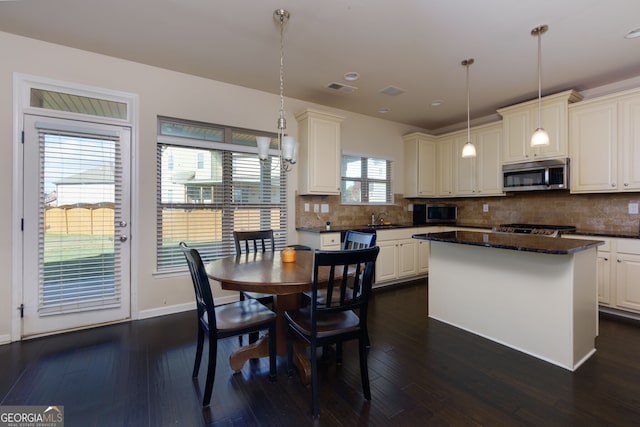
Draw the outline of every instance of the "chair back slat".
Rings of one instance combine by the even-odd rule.
[[[360,321],[366,323],[368,300],[373,283],[375,262],[379,252],[379,247],[375,246],[370,248],[333,251],[316,251],[314,255],[314,263],[311,304],[310,310],[312,335],[316,332],[318,318],[324,314],[359,309]],[[325,283],[319,283],[318,278],[320,268],[329,268],[328,281]],[[350,279],[359,284],[358,289],[353,289],[349,298],[345,298]],[[318,290],[326,286],[326,298],[318,302]],[[333,300],[332,296],[334,292],[339,294],[340,298]],[[340,278],[336,281],[336,271],[341,271]]]
[[[198,314],[198,318],[206,324],[211,332],[217,330],[215,311],[215,306],[209,280],[203,262],[199,253],[196,249],[190,248],[184,242],[180,242],[180,247],[184,254],[187,261],[193,284]]]
[[[354,249],[359,249],[368,248],[374,246],[376,242],[376,233],[367,233],[350,230],[346,232],[343,244],[343,250]]]
[[[271,252],[275,251],[275,242],[273,230],[260,230],[258,231],[234,231],[233,234],[236,251],[236,255],[242,255],[242,246],[244,246],[244,253],[250,253],[252,247],[254,253],[262,252],[266,252],[268,247]]]

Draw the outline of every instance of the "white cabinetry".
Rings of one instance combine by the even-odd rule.
[[[340,195],[341,146],[340,127],[344,117],[314,110],[306,110],[295,116],[298,122],[299,158],[298,172],[299,180],[299,194],[315,195]]]
[[[377,259],[376,266],[376,285],[385,284],[389,284],[413,277],[425,275],[428,270],[428,244],[425,251],[425,246],[419,243],[423,242],[411,237],[414,234],[424,233],[426,228],[406,228],[404,229],[382,230],[377,231],[376,245],[380,247],[380,252]]]
[[[308,231],[299,231],[298,235],[299,239],[298,238],[299,243],[310,247],[314,249],[329,250],[341,250],[341,235],[339,232],[323,233]]]
[[[455,138],[446,136],[438,140],[436,148],[436,156],[437,160],[436,167],[436,195],[439,197],[451,197],[455,196],[454,191],[454,152]]]
[[[538,125],[538,99],[497,110],[503,118],[503,149],[502,162],[507,163],[513,163],[536,160],[567,157],[569,152],[568,147],[568,104],[581,100],[583,96],[572,90],[570,90],[542,98],[542,116],[541,125],[549,133],[550,145],[545,147],[531,148],[530,143],[531,137]]]
[[[640,91],[625,92],[625,94],[600,98],[574,105],[569,108],[571,152],[571,192],[576,193],[607,192],[639,191],[640,187]]]
[[[581,236],[567,235],[566,238],[572,238],[604,241],[606,243],[598,247],[597,265],[598,291],[598,301],[601,306],[640,314],[640,239],[606,238],[595,236]]]
[[[615,301],[617,307],[624,309],[629,309],[640,313],[640,240],[632,239],[616,239],[616,297]]]
[[[502,180],[501,161],[502,126],[500,122],[471,129],[471,141],[476,147],[477,156],[473,158],[463,158],[457,155],[455,156],[454,167],[455,176],[454,181],[456,188],[455,192],[456,196],[483,196],[502,195]],[[454,154],[461,153],[464,145],[467,141],[467,132],[458,132],[454,138]]]
[[[404,189],[404,197],[430,197],[436,195],[436,143],[434,137],[421,133],[413,133],[403,136],[404,146],[404,176],[405,180]]]

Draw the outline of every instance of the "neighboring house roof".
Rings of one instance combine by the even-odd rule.
[[[90,184],[110,184],[114,183],[114,169],[113,165],[106,165],[104,166],[100,166],[92,169],[88,169],[79,173],[65,177],[59,181],[55,182],[56,185],[67,185]]]

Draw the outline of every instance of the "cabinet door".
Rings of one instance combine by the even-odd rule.
[[[476,192],[480,195],[499,195],[503,193],[502,186],[502,126],[492,126],[479,130],[476,138],[477,148],[477,156],[476,160],[477,174],[477,179]]]
[[[397,254],[398,278],[408,277],[417,275],[417,264],[418,240],[410,238],[397,241]]]
[[[504,139],[503,150],[503,159],[504,163],[511,163],[529,160],[529,145],[532,132],[531,125],[531,119],[530,108],[524,107],[516,110],[511,111],[503,116],[503,135]]]
[[[464,136],[460,135],[455,137],[454,141],[455,165],[454,169],[455,175],[454,184],[455,182],[455,196],[465,196],[476,195],[477,189],[477,181],[476,177],[477,173],[477,161],[478,157],[468,158],[462,158],[460,154],[462,151],[464,145],[467,141],[467,137],[465,133]],[[477,138],[472,133],[471,137],[471,141],[476,147],[476,152],[478,149]]]
[[[618,253],[616,261],[616,274],[617,278],[616,297],[616,305],[625,308],[640,311],[640,280],[637,279],[640,277],[640,255],[622,254]]]
[[[404,137],[405,143],[404,147],[405,151],[405,197],[426,197],[436,195],[436,144],[434,140],[426,136],[422,136],[418,134],[412,134]]]
[[[397,251],[396,240],[391,241],[378,241],[377,245],[380,249],[376,264],[376,283],[392,280],[397,277],[397,268],[396,255]]]
[[[418,274],[424,274],[428,273],[429,257],[429,241],[421,240],[418,243],[418,258],[417,262],[418,268]]]
[[[597,262],[597,273],[598,295],[598,300],[600,304],[607,305],[611,305],[611,292],[610,288],[611,282],[611,264],[610,253],[598,251]]]
[[[535,148],[529,148],[534,159],[538,160],[550,158],[563,158],[568,156],[567,107],[567,101],[563,99],[561,100],[545,101],[543,98],[542,105],[542,119],[541,124],[542,128],[546,130],[549,135],[549,146]],[[538,128],[538,110],[537,105],[531,111],[532,117],[531,130],[527,141],[530,147],[530,140],[534,130]]]
[[[620,139],[619,160],[618,165],[622,173],[621,180],[623,185],[619,189],[626,191],[637,191],[640,187],[640,95],[634,95],[621,100],[619,104],[619,114],[620,122],[619,135]]]
[[[437,158],[436,169],[437,179],[436,177],[437,187],[436,192],[438,196],[445,197],[454,197],[454,154],[454,143],[453,139],[448,138],[438,141],[436,148],[436,154]]]
[[[618,156],[617,147],[618,134],[617,113],[617,101],[606,101],[573,107],[569,110],[571,163],[570,168],[571,179],[570,186],[572,192],[592,192],[615,191],[617,187],[617,160]]]

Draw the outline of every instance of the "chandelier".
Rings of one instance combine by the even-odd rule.
[[[296,163],[299,144],[294,137],[285,135],[286,123],[284,108],[284,27],[290,16],[289,12],[283,9],[275,9],[273,16],[280,25],[280,54],[279,87],[280,103],[279,116],[277,122],[277,132],[278,154],[280,161],[280,168],[286,172],[291,171],[292,165]],[[259,160],[266,161],[269,157],[269,150],[271,143],[271,137],[256,136]]]

